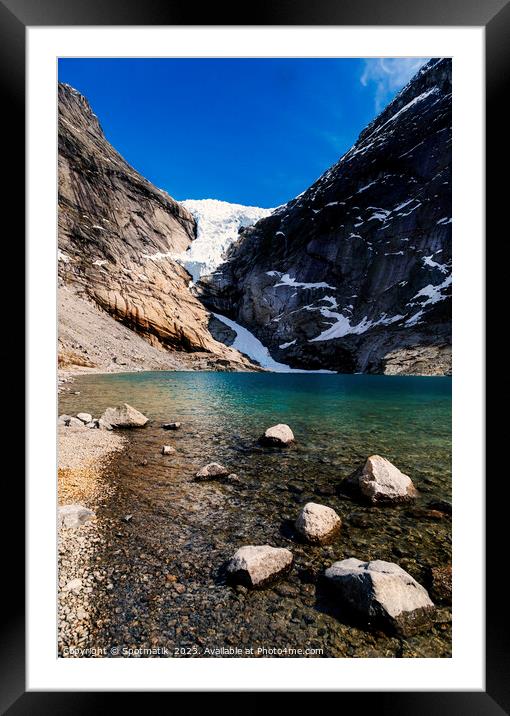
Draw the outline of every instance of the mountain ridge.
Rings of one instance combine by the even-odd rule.
[[[140,358],[140,367],[185,365],[189,368],[250,370],[256,368],[244,356],[214,339],[208,328],[210,314],[188,288],[190,276],[173,256],[186,251],[195,237],[196,224],[192,215],[169,195],[154,186],[127,163],[106,139],[97,118],[85,97],[68,85],[58,84],[59,125],[58,188],[58,273],[61,304],[67,312],[67,332],[61,331],[59,337],[59,359],[62,364],[76,361],[113,370],[118,362],[100,350],[101,333],[109,319],[114,319],[144,339],[157,353],[142,349],[139,341],[134,341],[133,349]],[[94,321],[99,308],[105,313],[96,319],[102,328],[91,334],[87,330],[87,320]],[[89,317],[82,324],[72,325],[73,313]],[[130,352],[119,347],[126,365],[133,366],[126,356]],[[129,333],[124,333],[124,339],[129,342]]]
[[[375,372],[440,374],[451,373],[451,60],[437,57],[426,64],[371,123],[360,134],[353,147],[303,193],[247,229],[231,247],[226,260],[211,276],[201,278],[196,288],[205,306],[226,316],[251,330],[270,350],[274,358],[294,367],[312,369],[323,368],[351,372]]]

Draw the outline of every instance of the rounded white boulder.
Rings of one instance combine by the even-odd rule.
[[[316,544],[325,544],[333,540],[339,533],[341,526],[341,520],[337,513],[331,508],[324,505],[310,502],[305,505],[302,510],[295,523],[295,527],[300,535],[305,538],[308,542]]]
[[[290,444],[295,441],[294,435],[290,427],[285,424],[278,424],[267,429],[261,437],[259,441],[266,445],[281,446],[285,446]]]

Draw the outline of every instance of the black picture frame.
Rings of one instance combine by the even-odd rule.
[[[484,26],[486,34],[487,224],[487,235],[495,234],[496,225],[503,227],[502,214],[507,204],[508,181],[499,179],[496,167],[509,167],[505,80],[510,73],[510,0],[384,0],[262,0],[253,6],[214,3],[200,8],[193,4],[168,0],[37,0],[0,0],[0,75],[2,105],[4,171],[9,180],[4,199],[11,216],[17,217],[12,231],[18,257],[22,244],[25,173],[24,151],[25,141],[25,39],[27,26],[213,25]],[[487,508],[486,569],[488,576],[486,598],[486,692],[384,692],[342,693],[342,711],[352,698],[358,708],[374,708],[380,713],[424,715],[460,714],[493,715],[510,713],[510,677],[508,605],[497,574],[504,566],[506,535],[502,536],[497,511],[508,504],[508,478],[503,474],[497,485],[488,485],[486,504]],[[99,714],[111,710],[118,695],[101,692],[25,692],[25,639],[24,548],[22,530],[17,527],[17,537],[3,552],[4,581],[0,662],[0,712],[15,716],[22,714],[76,714],[96,709]],[[9,502],[21,512],[24,501],[24,485],[18,470],[16,480],[9,478]],[[204,699],[204,708],[220,706],[223,694],[195,694]],[[250,707],[263,707],[275,694],[256,693],[250,701]],[[134,693],[129,695],[131,707],[141,706],[148,694]],[[300,694],[301,709],[316,694]],[[191,714],[190,703],[181,710]]]

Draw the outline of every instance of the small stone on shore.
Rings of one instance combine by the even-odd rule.
[[[76,417],[85,424],[90,423],[93,419],[91,414],[82,412],[78,413]]]
[[[81,591],[82,587],[82,581],[80,578],[76,578],[71,580],[65,585],[64,589],[67,591],[71,591],[77,593]]]
[[[72,417],[65,423],[67,427],[84,428],[85,424],[80,419],[73,417]]]
[[[181,427],[181,423],[179,422],[169,422],[171,423],[166,423],[162,425],[162,428],[166,430],[177,430]]]
[[[168,455],[176,453],[176,449],[174,447],[166,445],[164,445],[161,451],[163,455]]]
[[[59,524],[69,528],[77,528],[84,524],[95,516],[93,511],[80,504],[67,504],[59,507],[58,514]]]

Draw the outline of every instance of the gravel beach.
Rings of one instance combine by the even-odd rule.
[[[59,566],[58,611],[59,620],[58,637],[58,656],[82,656],[81,650],[93,647],[89,642],[94,616],[91,596],[95,585],[105,580],[100,568],[94,561],[102,540],[98,522],[94,519],[78,528],[60,527],[58,548]],[[85,428],[60,426],[58,433],[59,446],[58,491],[58,504],[63,505],[78,503],[95,511],[111,496],[113,488],[103,480],[103,470],[114,454],[123,448],[126,439],[112,432]]]

